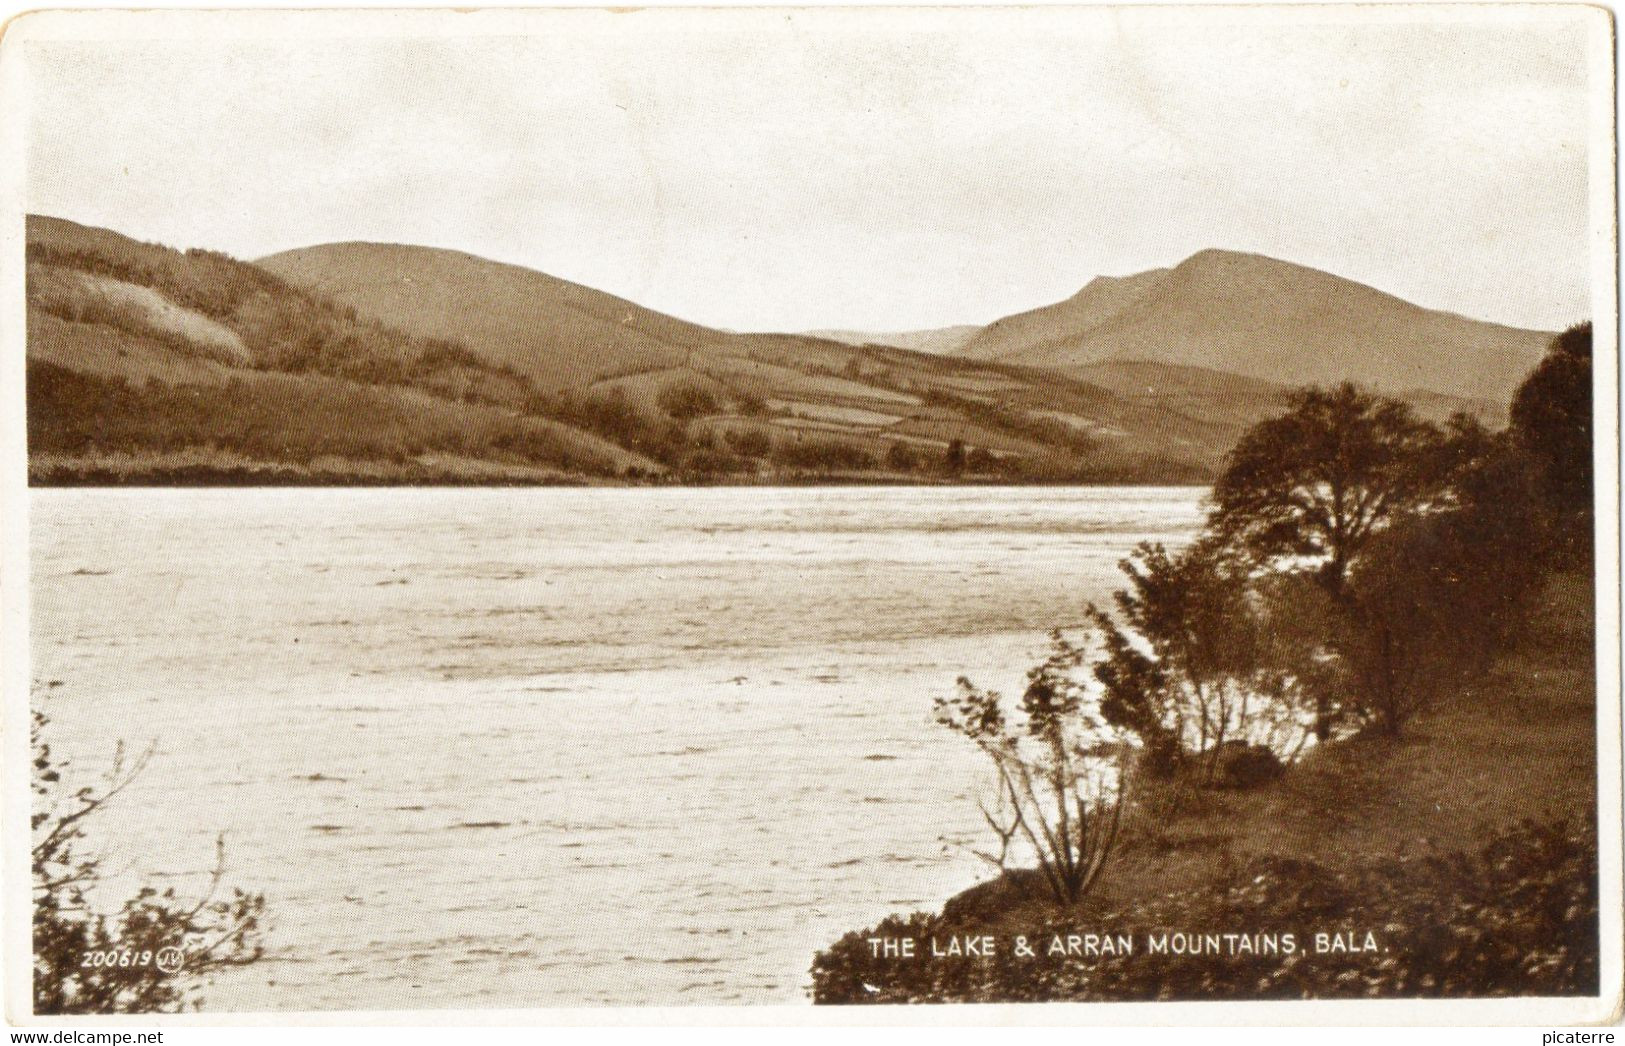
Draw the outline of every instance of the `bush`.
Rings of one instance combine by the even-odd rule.
[[[586,395],[563,394],[555,398],[533,397],[528,409],[532,413],[554,417],[669,466],[677,466],[689,449],[689,441],[682,424],[668,419],[651,419],[633,406],[621,389],[616,388],[606,394]]]
[[[1593,492],[1592,325],[1588,322],[1570,328],[1554,339],[1548,354],[1515,393],[1510,410],[1514,438],[1536,460],[1543,494],[1553,513],[1563,521],[1563,538],[1583,562],[1588,556],[1591,540]]]
[[[32,713],[32,918],[34,1011],[39,1014],[94,1014],[170,1012],[199,1006],[200,979],[219,969],[249,964],[261,959],[265,897],[235,889],[230,897],[219,897],[225,870],[223,839],[217,841],[216,866],[203,897],[181,899],[173,888],[142,887],[112,915],[93,910],[91,894],[103,877],[101,859],[80,853],[87,825],[139,775],[153,754],[151,749],[127,764],[120,747],[103,790],[83,786],[64,796],[62,771],[44,737],[49,720],[37,710]],[[130,955],[129,963],[93,964],[84,960],[95,954]],[[175,965],[160,959],[172,950],[178,956]]]
[[[1074,426],[1053,418],[1032,414],[1014,404],[998,403],[956,394],[940,388],[929,388],[920,393],[924,402],[931,405],[949,407],[975,423],[1051,448],[1062,455],[1072,469],[1077,469],[1077,460],[1093,458],[1101,449],[1099,441]]]
[[[679,421],[685,421],[718,413],[719,409],[717,402],[710,393],[695,385],[686,382],[665,386],[657,396],[658,405],[671,417]]]
[[[766,402],[761,396],[749,391],[739,391],[734,394],[734,407],[737,412],[748,417],[763,417],[769,412]]]
[[[1234,739],[1219,746],[1213,777],[1214,784],[1219,787],[1242,790],[1257,787],[1281,776],[1286,768],[1280,757],[1268,747]]]
[[[1456,477],[1457,507],[1403,521],[1376,539],[1349,578],[1347,603],[1335,641],[1351,692],[1359,695],[1363,714],[1387,733],[1396,734],[1419,711],[1485,668],[1525,619],[1543,571],[1545,538],[1531,483],[1535,475],[1518,452],[1498,448],[1466,466]]]
[[[1021,721],[1010,721],[997,692],[981,690],[961,677],[957,697],[934,702],[937,722],[966,737],[988,756],[996,776],[995,803],[979,805],[984,819],[999,841],[998,853],[977,852],[1004,874],[1019,852],[1034,860],[1055,904],[1072,906],[1089,893],[1110,858],[1120,825],[1126,785],[1125,743],[1101,716],[1090,695],[1076,675],[1084,654],[1056,632],[1051,657],[1028,673],[1028,685],[1020,703]]]
[[[747,467],[745,462],[727,451],[710,448],[696,448],[685,455],[680,464],[679,471],[687,478],[697,479],[734,474],[742,471]]]
[[[768,458],[772,452],[772,441],[766,433],[752,429],[729,430],[725,438],[727,443],[736,455],[748,458]]]
[[[1146,748],[1145,766],[1156,773],[1190,772],[1203,784],[1216,783],[1220,753],[1236,740],[1270,750],[1279,761],[1291,762],[1305,746],[1310,727],[1333,712],[1324,704],[1312,715],[1314,672],[1297,630],[1309,608],[1295,587],[1259,581],[1245,562],[1232,559],[1222,544],[1200,541],[1176,555],[1159,544],[1143,544],[1120,565],[1130,585],[1114,595],[1116,617],[1091,604],[1086,613],[1101,633],[1103,649],[1092,670],[1103,688],[1102,713],[1110,723],[1137,736]]]
[[[612,466],[594,454],[575,449],[543,421],[475,407],[453,407],[436,400],[420,402],[367,386],[321,377],[301,379],[252,373],[219,386],[172,385],[152,378],[138,386],[118,377],[100,377],[32,359],[28,364],[27,424],[31,453],[53,451],[80,454],[111,451],[167,453],[196,447],[228,451],[262,462],[307,464],[320,457],[401,464],[429,451],[505,458],[536,466],[565,468],[606,475]]]

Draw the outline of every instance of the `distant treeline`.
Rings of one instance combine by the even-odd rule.
[[[82,455],[100,451],[147,451],[166,453],[192,448],[228,450],[265,463],[306,466],[322,458],[407,464],[427,453],[439,453],[506,460],[602,475],[614,473],[609,461],[591,457],[536,420],[493,410],[452,410],[431,397],[384,396],[367,387],[335,380],[292,380],[275,374],[229,378],[218,386],[175,385],[153,378],[137,386],[121,377],[93,375],[38,361],[30,361],[28,429],[31,447]]]

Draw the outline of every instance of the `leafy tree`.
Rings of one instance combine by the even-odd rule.
[[[94,910],[92,894],[102,878],[101,858],[81,853],[87,821],[101,811],[140,774],[152,756],[151,748],[127,763],[121,745],[102,791],[86,786],[62,798],[62,771],[43,735],[48,718],[36,709],[32,716],[32,815],[33,995],[36,1014],[152,1013],[197,1008],[202,979],[223,968],[249,964],[261,958],[265,897],[235,889],[230,897],[219,896],[224,873],[224,840],[217,840],[217,860],[208,888],[199,899],[181,899],[173,888],[142,887],[113,915]]]
[[[1543,573],[1548,543],[1536,488],[1540,476],[1527,454],[1505,441],[1485,437],[1482,445],[1460,462],[1452,478],[1453,505],[1441,511],[1409,517],[1376,538],[1351,574],[1336,641],[1349,692],[1357,695],[1363,713],[1386,733],[1399,734],[1405,722],[1436,699],[1487,668],[1494,653],[1527,617],[1527,607]]]
[[[1307,742],[1306,685],[1315,678],[1314,661],[1299,655],[1316,647],[1303,641],[1302,624],[1308,620],[1306,594],[1280,577],[1259,585],[1245,565],[1210,537],[1175,555],[1159,544],[1142,544],[1121,566],[1130,586],[1115,593],[1116,618],[1091,604],[1087,613],[1102,635],[1103,653],[1092,669],[1103,687],[1102,714],[1110,722],[1137,735],[1144,744],[1147,769],[1163,775],[1192,767],[1201,783],[1214,783],[1222,754],[1236,744],[1266,748],[1282,760],[1291,761]],[[1315,721],[1328,720],[1334,710],[1322,700]]]
[[[1332,389],[1308,388],[1294,395],[1289,412],[1254,426],[1237,442],[1213,491],[1209,527],[1221,539],[1266,565],[1308,559],[1317,564],[1321,582],[1334,598],[1341,598],[1348,567],[1372,538],[1397,517],[1420,506],[1438,494],[1442,481],[1428,451],[1439,442],[1439,430],[1417,419],[1404,403],[1367,394],[1347,382]]]
[[[1539,464],[1544,491],[1556,512],[1570,521],[1570,529],[1589,535],[1593,492],[1592,353],[1592,326],[1589,322],[1571,327],[1554,340],[1546,356],[1518,389],[1511,404],[1511,429],[1520,445],[1531,453]]]
[[[1326,596],[1326,605],[1308,610],[1301,591],[1294,596],[1301,611],[1276,615],[1279,636],[1296,627],[1301,635],[1293,644],[1279,643],[1269,659],[1315,696],[1315,736],[1328,741],[1338,720],[1351,712],[1391,733],[1475,667],[1483,668],[1494,646],[1522,616],[1546,546],[1533,512],[1530,459],[1466,415],[1456,414],[1442,430],[1415,420],[1405,406],[1343,386],[1329,392],[1311,389],[1299,394],[1290,413],[1257,426],[1242,439],[1216,489],[1208,527],[1212,539],[1260,566],[1279,596],[1294,578],[1310,578]]]

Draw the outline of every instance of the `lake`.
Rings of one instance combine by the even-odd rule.
[[[204,995],[205,1010],[801,1003],[814,951],[891,913],[933,908],[989,873],[968,848],[986,833],[974,804],[985,770],[969,743],[932,722],[931,704],[962,676],[1016,695],[1055,625],[1075,625],[1119,583],[1116,564],[1140,540],[1184,541],[1199,524],[1201,492],[1190,488],[751,488],[631,490],[37,490],[31,495],[33,679],[71,786],[99,780],[118,745],[158,747],[149,768],[89,830],[117,877],[108,898],[148,881],[198,889],[224,831],[230,883],[266,893],[271,926],[266,961],[221,977]]]

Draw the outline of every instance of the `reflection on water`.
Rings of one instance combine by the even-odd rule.
[[[211,864],[214,833],[226,830],[231,879],[269,896],[272,959],[222,979],[204,995],[207,1009],[290,1009],[801,1001],[813,951],[893,910],[932,907],[985,872],[963,847],[981,831],[971,794],[982,770],[969,746],[931,722],[931,700],[962,674],[1011,691],[1046,650],[1045,632],[1110,593],[1117,561],[1140,539],[1182,541],[1199,522],[1198,492],[1184,489],[861,489],[414,491],[36,491],[32,497],[34,667],[58,745],[85,778],[103,770],[117,741],[158,742],[158,758],[95,830],[126,883],[166,876],[183,888]]]

